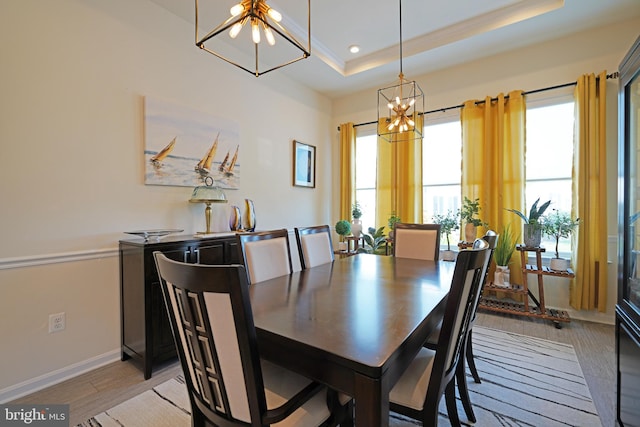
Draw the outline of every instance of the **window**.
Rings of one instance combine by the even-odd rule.
[[[366,233],[369,227],[374,227],[376,223],[375,213],[376,199],[377,141],[377,136],[375,133],[356,137],[356,199],[360,205],[363,213],[361,218],[363,229]]]
[[[526,150],[526,214],[535,200],[539,198],[541,203],[551,200],[551,204],[545,215],[551,213],[553,209],[571,213],[572,195],[572,169],[573,147],[574,117],[574,101],[556,104],[537,107],[531,107],[527,109]],[[555,239],[543,235],[542,245],[547,249],[548,256],[552,256],[555,249]],[[570,239],[561,239],[558,252],[564,252],[567,258],[570,251]]]
[[[526,115],[526,187],[525,200],[527,213],[534,201],[540,197],[540,204],[552,199],[548,214],[553,209],[570,212],[572,200],[572,186],[571,182],[572,168],[574,120],[574,103],[571,96],[564,96],[531,101],[528,105]],[[458,113],[435,119],[429,118],[424,130],[423,163],[423,222],[432,222],[434,214],[444,214],[449,210],[455,211],[461,207],[461,126]],[[363,226],[365,230],[375,224],[377,138],[373,130],[365,135],[358,135],[356,142],[356,197],[363,209]],[[547,256],[551,257],[555,249],[555,240],[543,235],[542,245],[547,248]],[[559,246],[560,255],[570,252],[570,239],[562,239]]]
[[[454,212],[461,208],[461,125],[459,120],[429,125],[424,127],[423,152],[423,222],[428,223],[433,222],[433,216],[437,214],[445,214],[450,210]],[[452,232],[452,238],[456,238]]]

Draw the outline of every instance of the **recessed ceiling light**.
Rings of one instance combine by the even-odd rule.
[[[359,46],[357,45],[353,45],[349,46],[349,51],[354,54],[359,52],[360,50]]]

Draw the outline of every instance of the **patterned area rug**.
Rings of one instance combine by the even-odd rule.
[[[587,427],[602,427],[581,369],[572,346],[551,341],[475,326],[473,336],[476,365],[483,383],[477,385],[469,375],[468,381],[471,398],[477,419],[476,427],[542,427],[566,426]],[[183,379],[177,377],[137,396],[78,425],[80,427],[190,427],[190,407]],[[396,427],[411,427],[423,425],[392,412],[389,426]],[[439,426],[450,427],[443,398],[440,407]],[[466,420],[463,408],[459,402],[458,412],[463,425],[472,426]]]

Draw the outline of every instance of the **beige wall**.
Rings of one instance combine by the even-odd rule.
[[[255,202],[258,227],[264,229],[330,223],[331,207],[331,101],[275,72],[258,79],[198,50],[193,43],[193,25],[144,0],[9,0],[1,2],[0,53],[2,60],[0,87],[0,334],[0,402],[119,357],[120,331],[117,243],[128,229],[182,228],[187,234],[204,229],[204,206],[188,203],[192,188],[143,185],[143,96],[152,96],[240,123],[241,189],[227,192],[231,206],[251,197]],[[292,142],[294,138],[317,146],[317,189],[292,187]],[[66,312],[66,331],[48,334],[48,314]],[[227,229],[229,205],[214,206],[214,230]]]
[[[425,75],[412,75],[407,78],[416,80],[425,93],[425,111],[459,105],[468,99],[480,99],[517,89],[528,91],[575,81],[582,74],[599,72],[606,69],[609,74],[616,71],[620,62],[639,34],[640,21],[636,19],[573,36],[472,62]],[[609,270],[608,308],[606,313],[586,311],[577,312],[569,306],[569,288],[567,279],[545,278],[545,297],[548,306],[565,309],[575,318],[610,323],[614,322],[614,308],[617,296],[616,268],[617,214],[617,80],[607,80],[607,115],[608,196]],[[376,87],[350,96],[346,96],[334,101],[333,126],[348,122],[361,123],[375,121],[377,117]],[[334,192],[339,190],[339,184],[335,173],[333,183]],[[334,165],[339,163],[339,153],[334,151]],[[529,276],[529,283],[536,283],[535,276]],[[338,206],[334,203],[334,214],[338,215]],[[554,96],[554,90],[541,95]],[[390,75],[387,81],[392,81],[394,76]]]

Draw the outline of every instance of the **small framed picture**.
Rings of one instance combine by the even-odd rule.
[[[316,147],[312,145],[307,144],[294,140],[294,154],[293,177],[293,185],[296,186],[315,188],[316,153]]]

